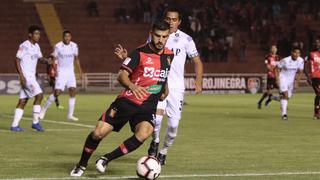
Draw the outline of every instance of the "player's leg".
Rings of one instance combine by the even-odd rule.
[[[70,87],[69,89],[68,87],[69,93],[69,102],[68,113],[68,117],[67,115],[68,120],[76,121],[80,120],[78,118],[74,116],[75,103],[76,99],[76,88],[74,87]]]
[[[130,137],[127,139],[115,149],[111,152],[106,154],[99,159],[96,163],[96,168],[99,172],[103,173],[106,171],[106,167],[109,162],[133,151],[140,147],[143,143],[153,132],[153,127],[149,121],[142,121],[135,125],[134,135]]]
[[[282,92],[281,101],[281,112],[282,120],[286,120],[288,119],[287,114],[287,109],[289,97],[289,91],[284,91]]]
[[[96,126],[96,127],[93,132],[89,133],[89,134],[86,139],[81,156],[80,160],[71,172],[70,175],[72,176],[81,177],[84,172],[87,166],[89,160],[92,154],[98,146],[101,140],[105,137],[113,130],[113,126],[103,121],[99,121]]]
[[[313,78],[312,81],[312,86],[314,90],[315,94],[314,103],[314,119],[320,119],[320,78]]]
[[[22,130],[24,129],[20,128],[19,123],[23,115],[25,105],[27,104],[28,98],[26,97],[22,98],[20,98],[17,105],[14,113],[14,117],[12,122],[10,130],[13,131],[17,132],[24,131]],[[20,97],[21,97],[21,93],[22,93],[24,92],[20,92]]]
[[[75,103],[76,99],[76,79],[74,75],[69,77],[68,78],[66,84],[67,87],[69,92],[69,101],[68,105],[69,103],[68,112],[68,117],[67,115],[68,120],[76,121],[80,120],[78,118],[74,116]]]
[[[41,110],[41,102],[43,98],[43,94],[41,93],[35,96],[33,107],[33,117],[32,128],[40,132],[43,132],[44,130],[40,124],[39,122],[39,118]]]
[[[166,99],[162,101],[160,101],[158,102],[156,114],[154,121],[154,131],[152,135],[152,140],[149,147],[148,151],[148,155],[152,156],[156,156],[158,152],[158,150],[160,139],[160,133],[162,120],[164,115],[166,106],[167,106],[167,102]]]
[[[62,91],[62,89],[55,89],[52,95],[51,93],[48,98],[47,99],[47,100],[42,108],[40,113],[39,118],[42,119],[45,117],[46,112],[51,105],[55,100],[60,95]]]
[[[260,99],[257,104],[258,105],[258,109],[261,109],[262,107],[262,103],[266,97],[267,98],[269,96],[270,90],[269,92],[270,86],[270,82],[271,84],[270,78],[267,78],[267,84],[266,91],[265,91]]]
[[[162,149],[159,151],[158,158],[159,162],[160,160],[161,165],[164,165],[166,162],[166,158],[168,150],[172,145],[177,135],[178,128],[179,122],[181,118],[182,109],[184,96],[184,92],[180,92],[170,91],[172,92],[168,97],[168,104],[166,110],[168,118],[168,122],[167,126],[164,140]]]
[[[56,81],[55,77],[48,77],[50,78],[49,83],[52,88],[52,92],[54,93],[55,89],[55,81]],[[64,109],[64,107],[60,105],[60,102],[58,96],[56,96],[55,99],[55,103],[57,108],[60,109]]]

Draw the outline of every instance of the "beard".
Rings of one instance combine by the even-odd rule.
[[[154,42],[152,42],[152,46],[159,51],[160,51],[164,48],[164,44],[162,43],[157,43],[157,44]]]

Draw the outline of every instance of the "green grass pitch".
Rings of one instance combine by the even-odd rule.
[[[320,179],[320,120],[312,120],[313,112],[313,94],[296,93],[289,102],[288,121],[281,121],[280,116],[280,106],[279,102],[273,102],[267,107],[263,106],[261,110],[257,110],[257,102],[262,94],[252,95],[247,94],[239,95],[187,95],[185,99],[187,103],[184,107],[177,138],[168,154],[167,163],[163,168],[161,174],[163,179],[228,179],[232,180],[237,179]],[[19,96],[7,96],[1,95],[0,100],[0,180],[7,179],[46,178],[50,180],[56,178],[61,179],[69,177],[69,172],[79,159],[86,136],[93,128],[101,114],[110,104],[117,95],[100,95],[79,94],[77,98],[75,115],[81,119],[77,123],[66,121],[67,110],[59,110],[53,106],[48,110],[45,120],[52,120],[41,123],[47,132],[38,133],[31,130],[31,121],[27,119],[21,120],[21,126],[26,131],[21,133],[14,133],[9,131],[15,106]],[[106,174],[99,174],[94,167],[95,160],[102,155],[112,150],[127,138],[132,135],[127,124],[120,133],[112,133],[106,138],[102,142],[91,158],[84,177],[102,179],[112,177],[120,179],[120,176],[130,176],[126,179],[135,176],[135,163],[142,156],[146,154],[150,139],[145,142],[139,149],[110,163]],[[24,118],[32,118],[31,100],[25,110]],[[64,95],[60,98],[63,106],[67,107],[68,96]],[[166,125],[165,119],[162,126],[162,136]],[[77,127],[73,124],[82,124]],[[60,124],[66,122],[71,124]]]

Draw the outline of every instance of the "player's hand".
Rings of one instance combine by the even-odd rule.
[[[128,88],[130,89],[137,99],[142,99],[149,94],[149,93],[146,88],[133,84],[133,85]]]
[[[26,87],[26,80],[24,76],[20,76],[20,83],[22,88],[25,89]]]
[[[195,92],[196,94],[200,94],[202,91],[202,82],[198,80],[196,80],[195,83]]]
[[[117,56],[119,58],[123,60],[126,58],[127,58],[127,54],[128,54],[126,49],[124,48],[119,44],[118,44],[115,49],[115,52],[114,52]]]

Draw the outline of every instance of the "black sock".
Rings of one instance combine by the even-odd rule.
[[[55,97],[55,102],[57,107],[60,105],[58,97]]]
[[[104,157],[105,157],[110,161],[117,158],[122,156],[135,150],[143,144],[143,142],[140,142],[133,134],[133,136],[124,141],[120,146],[111,152],[104,155]]]
[[[314,111],[315,115],[319,113],[318,110],[319,112],[319,108],[320,102],[319,103],[320,100],[320,96],[315,96],[314,103]]]
[[[90,158],[92,154],[99,144],[101,140],[97,140],[93,139],[93,132],[91,132],[88,136],[85,142],[85,143],[81,157],[80,162],[79,160],[79,165],[82,166],[86,167],[89,159],[90,159]]]
[[[268,96],[268,93],[266,91],[261,98],[258,103],[261,104],[264,99]]]

